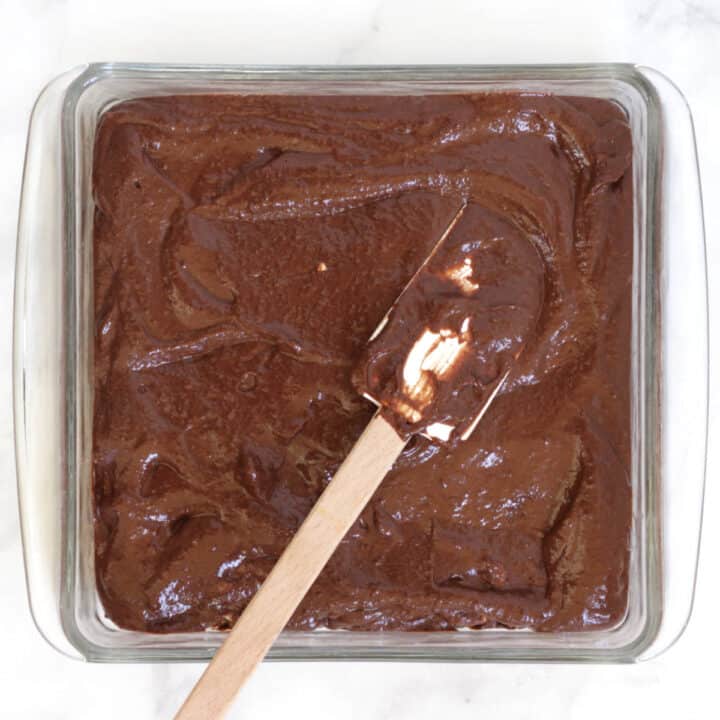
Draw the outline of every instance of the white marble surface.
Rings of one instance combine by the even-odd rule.
[[[0,193],[0,465],[0,638],[0,716],[15,719],[168,718],[201,670],[200,666],[99,666],[66,660],[45,644],[32,625],[26,602],[17,514],[12,439],[10,360],[11,302],[17,209],[27,121],[34,98],[48,80],[70,66],[93,60],[123,60],[252,63],[480,63],[570,61],[634,61],[654,66],[672,77],[685,92],[694,111],[704,187],[714,321],[717,327],[720,262],[720,128],[720,2],[716,0],[567,0],[464,2],[457,0],[340,0],[239,2],[123,0],[111,3],[76,0],[0,0],[0,57],[5,79],[0,101],[0,155],[3,171]],[[595,719],[607,717],[706,718],[717,714],[716,655],[720,639],[717,604],[720,587],[713,551],[720,546],[720,491],[714,481],[720,471],[719,394],[711,396],[711,440],[703,549],[694,617],[683,639],[662,658],[635,667],[391,664],[264,664],[237,704],[233,718],[281,717],[289,711],[294,718],[405,718],[548,717]]]

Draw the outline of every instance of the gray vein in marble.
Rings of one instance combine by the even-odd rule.
[[[335,63],[340,65],[347,64],[352,64],[356,57],[373,35],[377,35],[381,30],[381,17],[383,1],[379,0],[369,14],[367,26],[361,30],[358,30],[355,41],[340,48],[336,57]]]

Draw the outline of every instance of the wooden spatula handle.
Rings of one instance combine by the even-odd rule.
[[[378,412],[373,418],[297,532],[209,665],[176,716],[176,720],[208,720],[223,717],[237,693],[266,654],[343,538],[363,509],[406,444]]]

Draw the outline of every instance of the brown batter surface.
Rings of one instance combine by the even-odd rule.
[[[631,511],[629,385],[633,234],[630,130],[621,109],[604,100],[521,94],[388,97],[308,96],[170,96],[124,102],[105,113],[99,126],[94,157],[95,382],[94,487],[97,586],[108,617],[122,627],[158,633],[229,627],[247,603],[375,411],[355,388],[393,395],[393,371],[366,341],[461,208],[466,206],[450,235],[455,293],[471,287],[456,328],[469,316],[474,362],[451,406],[464,412],[509,370],[496,398],[466,443],[454,434],[446,444],[415,435],[290,622],[293,628],[441,630],[501,626],[571,631],[611,626],[625,615]],[[432,302],[420,314],[432,324]]]

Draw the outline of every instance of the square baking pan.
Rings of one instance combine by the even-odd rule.
[[[707,434],[708,356],[706,267],[701,196],[692,120],[681,92],[666,78],[654,70],[623,64],[543,66],[331,67],[172,66],[103,63],[73,69],[50,83],[38,98],[30,124],[18,231],[14,339],[14,413],[19,496],[27,581],[32,613],[40,632],[54,646],[68,655],[93,661],[196,661],[209,659],[223,639],[223,632],[153,634],[120,629],[105,617],[95,586],[92,492],[93,343],[92,158],[96,128],[103,112],[122,100],[157,95],[199,93],[270,94],[412,94],[517,91],[603,98],[619,104],[627,115],[633,142],[634,239],[631,355],[632,515],[627,613],[612,628],[575,632],[543,632],[503,629],[421,632],[289,631],[282,634],[269,657],[281,659],[388,659],[630,662],[654,656],[672,644],[686,625],[692,606],[701,523]]]

